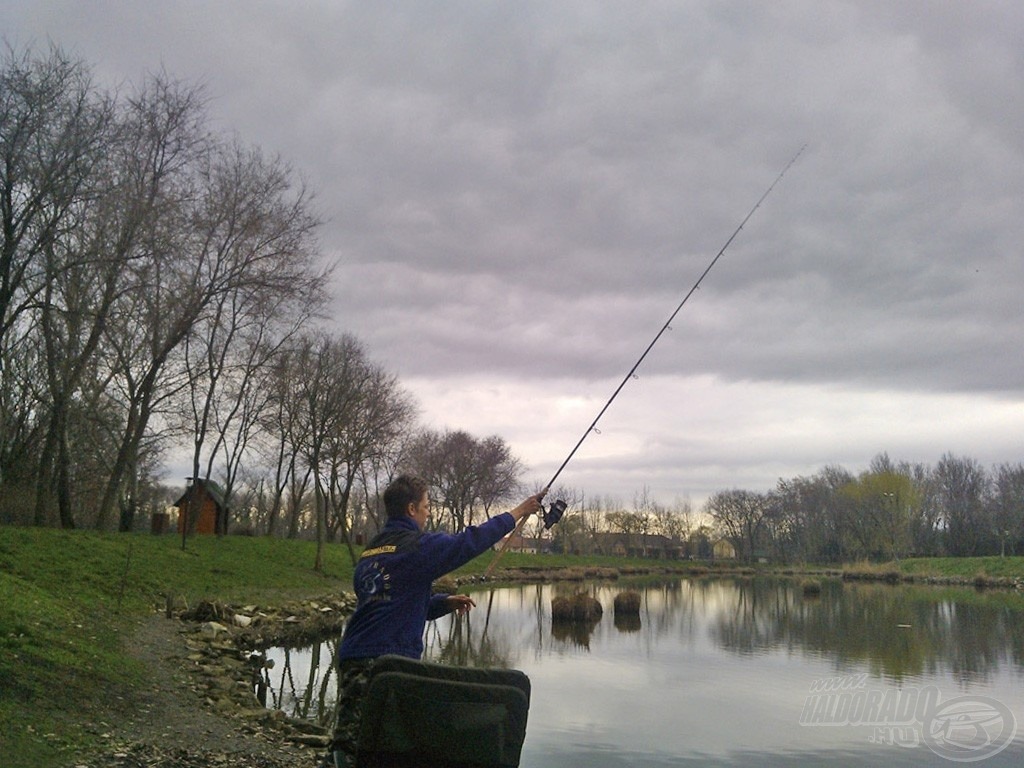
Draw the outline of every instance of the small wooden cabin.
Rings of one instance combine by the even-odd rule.
[[[224,502],[224,491],[218,484],[211,480],[188,478],[190,482],[183,495],[172,505],[178,509],[178,531],[181,532],[182,521],[186,519],[185,515],[191,508],[191,514],[195,516],[195,510],[199,509],[193,530],[200,534],[226,533],[228,516],[228,509]]]

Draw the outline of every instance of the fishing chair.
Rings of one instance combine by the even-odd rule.
[[[518,766],[526,728],[530,694],[530,680],[524,673],[516,670],[459,668],[417,661],[399,656],[382,656],[373,665],[361,718],[357,765],[361,768],[512,768]]]

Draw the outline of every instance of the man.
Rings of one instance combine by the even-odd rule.
[[[516,508],[455,535],[423,532],[431,511],[427,483],[419,478],[402,474],[389,485],[383,496],[388,523],[368,545],[356,566],[353,581],[358,605],[347,625],[339,652],[339,713],[326,765],[339,768],[355,765],[361,709],[373,659],[386,654],[396,654],[419,660],[423,651],[423,636],[426,622],[453,612],[464,613],[476,605],[467,595],[432,595],[432,582],[472,560],[509,534],[520,520],[539,510],[546,490],[527,498]]]

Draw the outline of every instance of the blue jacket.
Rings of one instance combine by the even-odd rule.
[[[470,526],[457,536],[444,533],[425,533],[409,518],[391,519],[363,551],[354,573],[354,588],[358,600],[356,609],[347,624],[339,652],[339,660],[369,658],[387,654],[397,654],[417,659],[422,656],[425,622],[450,612],[444,604],[447,595],[431,595],[432,582],[471,560],[491,547],[514,528],[515,521],[511,514],[503,513],[478,526]]]

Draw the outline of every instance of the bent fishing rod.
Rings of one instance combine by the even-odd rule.
[[[743,228],[808,146],[804,144],[783,168],[742,220],[691,287],[627,373],[561,464],[545,487],[544,493],[551,489],[559,476],[591,433],[597,430],[597,424],[630,379],[634,378],[637,370],[666,331],[670,330],[673,321]],[[549,529],[561,519],[568,506],[564,500],[558,499],[546,508],[542,504],[541,511],[545,530]],[[490,576],[512,540],[527,520],[528,516],[523,516],[518,522],[515,528],[505,540],[499,551],[486,570],[485,577]]]

